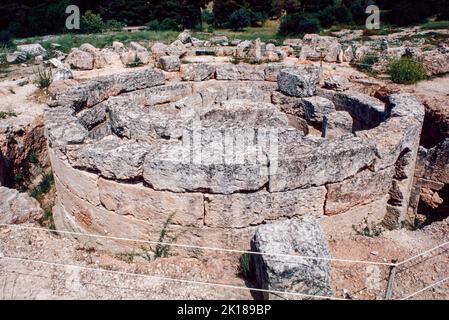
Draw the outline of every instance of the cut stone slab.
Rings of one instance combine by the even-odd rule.
[[[262,191],[251,193],[241,193],[230,195],[205,195],[205,225],[212,227],[225,228],[243,228],[249,225],[258,225],[267,221],[285,218],[290,218],[307,214],[313,215],[319,217],[323,215],[323,207],[325,199],[326,191],[325,187],[316,187],[318,188],[300,189],[291,191],[276,193],[270,193],[266,191]]]
[[[196,63],[192,63],[190,64],[182,65],[181,68],[181,76],[184,81],[202,81],[213,78],[214,76],[215,70],[215,66],[210,64]]]
[[[127,180],[137,179],[142,173],[142,166],[145,156],[148,152],[149,146],[135,142],[126,142],[116,137],[109,136],[91,145],[85,145],[80,149],[69,153],[69,161],[75,168],[87,169],[91,171],[98,171],[103,177],[112,179]]]
[[[251,260],[252,271],[260,288],[268,290],[287,292],[307,295],[328,296],[334,296],[330,284],[331,278],[330,273],[331,269],[329,260],[317,259],[310,259],[291,257],[277,257],[269,254],[276,254],[295,255],[330,259],[327,242],[317,220],[310,216],[277,222],[259,226],[251,243],[251,250],[263,254],[252,254]],[[301,299],[301,296],[286,295],[264,292],[264,299]]]
[[[316,90],[316,83],[319,78],[319,68],[312,66],[301,66],[299,67],[291,68],[287,68],[280,71],[278,78],[278,82],[279,90],[284,93],[290,96],[299,97],[309,97],[314,95]]]
[[[164,56],[159,59],[159,66],[160,66],[162,70],[169,72],[176,72],[180,70],[181,62],[178,56]]]
[[[265,73],[263,68],[259,67],[240,65],[224,64],[220,64],[222,65],[217,65],[216,70],[216,80],[245,80],[260,81],[264,81],[265,77]]]

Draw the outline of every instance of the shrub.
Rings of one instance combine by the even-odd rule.
[[[449,29],[449,21],[432,21],[427,23],[426,22],[423,26],[422,24],[422,29],[428,30],[433,29]]]
[[[145,24],[145,27],[149,30],[154,31],[158,31],[160,27],[159,21],[157,20],[153,20]]]
[[[81,23],[81,28],[84,33],[99,33],[103,31],[105,27],[105,25],[102,19],[99,15],[93,13],[93,12],[89,10],[82,16]]]
[[[315,17],[311,15],[307,14],[296,13],[287,15],[282,19],[279,30],[279,34],[284,36],[291,35],[299,35],[307,33],[318,33],[320,30],[320,24],[319,20]]]
[[[39,89],[44,90],[45,90],[49,87],[52,82],[52,70],[49,66],[48,68],[43,67],[39,67],[34,71],[35,79],[35,83]]]
[[[214,25],[215,23],[215,18],[214,13],[209,10],[204,10],[202,13],[202,22],[207,24],[210,25]]]
[[[354,1],[349,8],[350,11],[352,16],[353,23],[357,25],[364,25],[366,21],[367,16],[365,13],[364,0],[357,0],[359,1]]]
[[[125,23],[119,21],[114,19],[111,19],[106,22],[104,27],[106,30],[113,31],[121,31],[125,25]]]
[[[178,24],[174,19],[166,18],[159,24],[159,29],[165,31],[171,30],[176,31],[180,31],[180,28]]]
[[[401,84],[413,84],[419,81],[427,79],[426,71],[422,63],[415,60],[411,58],[400,58],[391,61],[389,65],[388,72],[393,82]]]
[[[12,41],[14,37],[12,33],[8,30],[1,30],[0,33],[0,45],[4,45],[8,46],[12,45]]]
[[[240,8],[232,13],[229,17],[229,19],[227,25],[230,29],[237,31],[239,31],[250,26],[251,24],[251,20],[252,14],[248,9],[244,8]]]
[[[396,3],[393,7],[391,11],[388,15],[388,21],[399,26],[403,26],[414,25],[424,22],[429,15],[430,5],[424,1],[415,1],[400,1]]]
[[[321,26],[325,28],[329,28],[336,24],[337,22],[334,12],[335,8],[335,6],[329,6],[317,13],[316,17],[319,21]]]
[[[239,260],[240,261],[239,270],[240,275],[247,279],[250,278],[251,273],[251,269],[250,265],[251,261],[251,254],[249,253],[243,253]]]
[[[373,69],[372,68],[374,64],[378,62],[378,57],[375,55],[367,55],[363,57],[360,62],[357,66],[357,69],[360,71],[369,73],[373,73]]]
[[[261,26],[268,18],[267,14],[263,12],[252,12],[250,9],[250,22],[251,26],[256,27]]]
[[[343,24],[352,24],[353,22],[352,14],[348,8],[344,6],[337,6],[334,11],[335,17],[338,23]]]

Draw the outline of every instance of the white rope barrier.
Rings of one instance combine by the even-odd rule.
[[[152,275],[137,273],[113,270],[108,270],[99,268],[87,267],[83,266],[38,260],[17,257],[1,256],[0,260],[7,260],[32,263],[60,267],[66,267],[89,271],[107,273],[121,275],[155,279],[159,280],[177,282],[195,285],[200,285],[220,287],[230,289],[253,291],[267,293],[271,293],[279,295],[285,295],[296,296],[306,298],[340,300],[348,300],[346,299],[329,296],[311,295],[293,292],[288,292],[273,290],[246,287],[219,283],[198,281],[196,280],[180,279],[172,278],[156,275]]]
[[[73,235],[107,239],[121,241],[133,242],[167,246],[183,248],[198,249],[213,251],[218,251],[243,254],[249,254],[269,256],[298,259],[331,261],[343,263],[364,264],[371,265],[394,266],[397,264],[393,263],[369,261],[361,260],[341,259],[329,257],[322,257],[299,255],[275,253],[266,253],[242,250],[211,247],[192,245],[172,243],[154,241],[133,239],[127,238],[108,236],[98,235],[76,232],[60,230],[54,230],[46,228],[5,224],[0,224],[0,227],[7,227],[12,228],[33,230],[42,231],[53,233],[59,233]]]
[[[447,277],[445,278],[440,280],[420,290],[401,299],[402,300],[407,300],[423,292],[432,288],[445,282],[449,280],[449,277]]]

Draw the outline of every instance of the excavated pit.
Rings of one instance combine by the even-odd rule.
[[[352,224],[367,218],[393,229],[410,219],[409,201],[424,114],[424,107],[409,95],[401,94],[390,96],[386,104],[360,93],[349,91],[339,92],[315,87],[315,80],[302,83],[300,89],[314,94],[286,94],[285,81],[280,74],[287,66],[278,64],[252,66],[224,64],[213,65],[189,64],[181,70],[180,81],[166,81],[162,71],[152,69],[100,78],[60,93],[45,116],[46,132],[57,191],[54,219],[58,229],[109,236],[158,241],[166,223],[172,240],[182,244],[246,249],[257,225],[271,221],[309,214],[333,224],[347,224],[348,215]],[[115,250],[140,246],[132,242],[102,239],[82,239]],[[303,78],[308,79],[310,71],[300,66],[288,66]]]

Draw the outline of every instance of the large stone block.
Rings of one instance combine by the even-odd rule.
[[[276,222],[259,226],[251,243],[252,250],[262,254],[255,254],[251,256],[256,280],[262,289],[308,295],[327,296],[332,296],[333,294],[330,284],[330,261],[322,258],[330,258],[327,242],[318,222],[309,215],[301,218]],[[301,296],[264,292],[264,299],[301,299]],[[277,257],[269,254],[276,254],[295,255],[320,258],[322,259],[310,259],[297,257]],[[302,298],[311,299],[306,297]]]
[[[341,181],[354,175],[362,169],[368,167],[373,164],[376,157],[376,149],[374,143],[353,137],[348,137],[344,139],[334,140],[325,140],[308,138],[298,142],[293,141],[288,145],[281,145],[277,159],[270,159],[270,173],[269,191],[276,192],[301,188],[308,186],[320,186],[329,183]]]
[[[205,195],[205,225],[213,227],[224,228],[242,228],[253,225],[258,225],[268,221],[271,221],[283,218],[291,218],[302,215],[309,214],[319,217],[323,214],[323,209],[326,191],[325,187],[315,187],[317,188],[300,189],[285,192],[271,193],[263,190],[252,193],[238,193],[230,195]]]
[[[203,225],[204,210],[203,201],[203,195],[199,193],[174,193],[162,191],[156,191],[141,184],[130,184],[120,183],[100,178],[98,182],[98,187],[101,203],[107,210],[112,211],[120,215],[127,216],[132,216],[138,219],[151,222],[158,221],[161,225],[168,220],[173,224],[177,224],[185,226],[195,226],[199,227]]]
[[[373,172],[367,169],[359,173],[352,177],[341,182],[326,185],[327,191],[325,211],[325,215],[335,215],[347,211],[356,206],[360,205],[364,205],[379,199],[381,199],[387,195],[392,183],[393,173],[393,168],[391,167],[377,172]]]
[[[215,66],[210,64],[196,63],[189,63],[191,64],[186,64],[181,66],[181,76],[184,81],[202,81],[210,79],[214,77],[215,71]]]
[[[161,85],[165,83],[165,78],[162,72],[152,69],[151,69],[134,72],[120,73],[108,76],[99,77],[84,84],[76,87],[71,87],[56,96],[56,104],[66,107],[69,107],[79,111],[87,107],[93,106],[105,100],[110,97],[122,93]]]
[[[50,149],[49,154],[52,166],[53,173],[64,187],[79,198],[89,202],[94,205],[100,205],[100,200],[97,185],[98,175],[75,169],[69,165],[67,161],[60,158],[62,155]]]
[[[265,77],[264,69],[262,67],[256,66],[237,65],[229,64],[221,64],[216,66],[216,80],[243,80],[260,81],[264,81]]]
[[[93,144],[85,144],[82,148],[69,152],[68,156],[70,164],[75,167],[99,172],[101,176],[112,179],[127,180],[136,179],[142,175],[142,166],[145,155],[148,153],[149,146],[138,142],[125,141],[113,136],[109,136]]]
[[[300,66],[293,68],[287,68],[280,71],[278,78],[278,82],[279,90],[286,94],[290,96],[299,97],[309,97],[314,95],[316,90],[316,84],[319,78],[319,68],[312,66]]]

